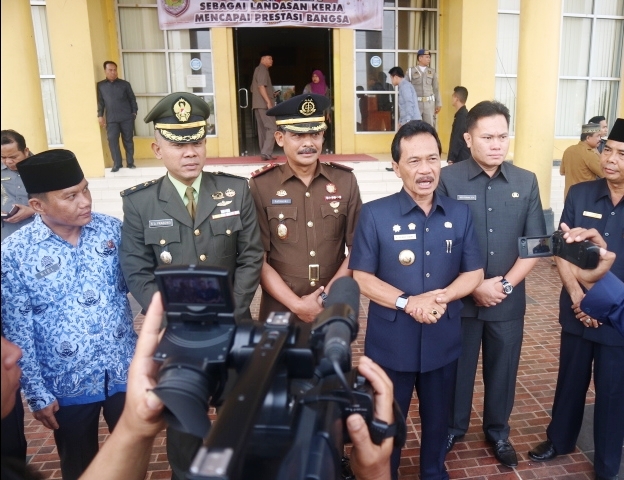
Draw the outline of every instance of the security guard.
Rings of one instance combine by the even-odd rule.
[[[408,68],[408,78],[414,87],[417,94],[419,107],[423,120],[433,126],[435,126],[435,117],[442,107],[442,101],[439,92],[437,71],[430,67],[431,57],[429,50],[420,49],[417,53],[417,66]]]
[[[145,123],[154,121],[155,139],[152,148],[155,156],[163,162],[168,171],[164,177],[146,182],[122,191],[124,216],[121,249],[121,265],[130,291],[145,310],[157,288],[154,277],[154,269],[159,265],[191,264],[227,267],[232,275],[236,319],[250,317],[249,307],[258,286],[263,257],[255,210],[246,179],[222,173],[202,172],[206,157],[206,120],[210,113],[208,105],[200,98],[192,94],[181,92],[171,94],[161,100],[145,118]],[[174,479],[183,479],[201,439],[169,429],[167,447]]]
[[[361,203],[359,188],[352,169],[336,163],[319,162],[326,126],[323,113],[329,106],[329,101],[324,95],[304,94],[292,98],[269,110],[266,115],[275,116],[278,129],[275,136],[277,142],[284,150],[287,160],[285,164],[270,164],[252,173],[250,188],[256,206],[265,256],[261,277],[262,295],[259,320],[264,321],[271,311],[291,311],[302,321],[311,323],[322,308],[322,301],[334,279],[350,274],[344,249],[351,246]]]

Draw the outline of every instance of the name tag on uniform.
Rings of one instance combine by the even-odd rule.
[[[60,268],[60,263],[59,263],[52,265],[41,271],[36,274],[35,277],[38,280],[42,279],[42,278],[55,272],[59,270]]]
[[[150,220],[149,223],[149,228],[171,227],[174,225],[172,219],[161,219],[159,220]]]
[[[213,219],[217,219],[232,216],[240,215],[240,211],[233,211],[229,212],[226,212],[218,214],[215,214],[210,217]]]
[[[475,201],[477,200],[477,196],[475,195],[457,195],[456,199],[459,200],[464,200]]]
[[[602,218],[602,214],[587,211],[583,211],[583,216],[585,216],[593,218],[600,219]]]
[[[396,234],[394,235],[394,239],[395,241],[404,240],[414,240],[417,238],[415,233],[413,234]]]
[[[281,198],[275,198],[271,200],[271,204],[274,205],[288,205],[292,204],[292,199],[288,198],[283,199]]]

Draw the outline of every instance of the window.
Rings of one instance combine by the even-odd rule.
[[[212,50],[210,29],[176,30],[162,31],[159,27],[156,0],[142,0],[143,4],[137,4],[135,0],[118,0],[119,33],[121,48],[124,78],[130,82],[136,95],[140,113],[135,124],[136,136],[153,136],[153,124],[146,124],[141,120],[162,98],[170,93],[181,91],[193,93],[203,98],[209,105],[211,114],[208,120],[208,135],[215,135],[215,112]]]
[[[416,53],[421,48],[431,50],[431,67],[435,69],[438,43],[438,0],[384,0],[383,31],[375,31],[355,30],[355,41],[356,123],[356,131],[364,132],[395,131],[395,122],[398,118],[396,93],[386,73],[394,66],[401,66],[407,75],[408,68],[416,65]],[[380,95],[379,91],[389,91]]]
[[[510,112],[510,120],[509,131],[510,135],[515,135],[515,124],[517,81],[517,76],[519,41],[520,0],[499,0],[498,11],[495,86],[495,99],[507,106]]]
[[[561,39],[556,135],[563,137],[576,137],[580,135],[582,125],[590,118],[597,115],[605,116],[610,126],[615,121],[622,70],[622,51],[624,40],[624,0],[564,0]]]
[[[41,85],[44,114],[48,146],[51,148],[63,146],[62,134],[55,86],[55,76],[52,62],[52,58],[48,33],[48,26],[45,1],[34,1],[30,1],[36,49],[37,53]]]

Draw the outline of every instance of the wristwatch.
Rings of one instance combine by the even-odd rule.
[[[504,277],[501,281],[503,288],[504,293],[507,295],[511,294],[513,291],[513,287]]]
[[[327,306],[325,304],[328,297],[328,293],[327,295],[324,291],[320,293],[320,296],[322,301],[322,305],[323,307]]]
[[[404,311],[405,308],[408,302],[408,297],[410,296],[404,293],[398,297],[395,303],[395,307],[400,311]]]
[[[406,421],[395,399],[393,402],[393,412],[395,420],[395,423],[390,425],[386,422],[374,418],[368,426],[371,439],[376,445],[381,445],[382,441],[387,438],[393,438],[395,448],[396,447],[401,448],[405,445],[406,439]]]

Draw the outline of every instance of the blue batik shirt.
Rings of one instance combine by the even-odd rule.
[[[37,214],[34,222],[21,228],[2,243],[1,261],[2,315],[3,332],[8,339],[21,347],[23,354],[20,364],[23,371],[22,387],[31,410],[36,412],[57,400],[60,406],[93,403],[119,392],[126,391],[128,368],[135,349],[136,340],[126,286],[121,270],[118,254],[121,236],[121,223],[118,219],[93,212],[91,222],[83,227],[76,248],[50,230]]]

